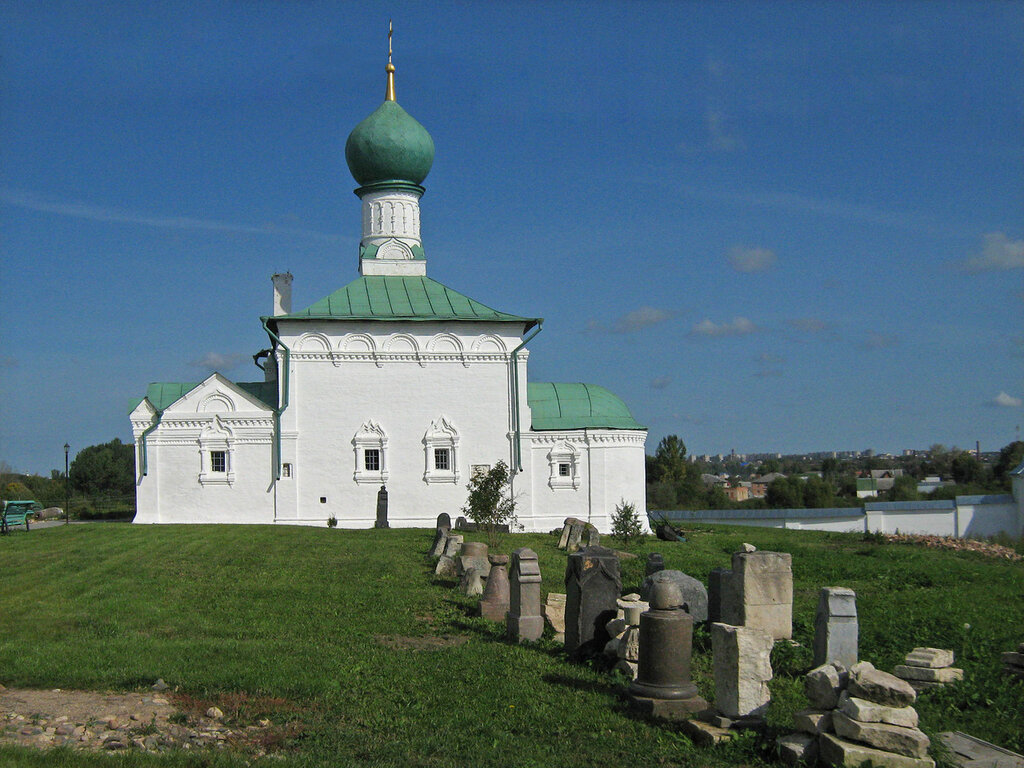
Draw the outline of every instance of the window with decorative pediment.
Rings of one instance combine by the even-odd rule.
[[[371,483],[382,484],[388,479],[387,460],[387,435],[379,425],[371,421],[367,421],[361,427],[352,440],[355,464],[354,479],[357,483]]]
[[[234,482],[235,476],[233,449],[234,436],[231,430],[221,422],[219,416],[215,416],[213,420],[203,427],[199,439],[200,472],[197,480],[203,485],[229,485]]]
[[[553,446],[548,454],[549,468],[549,486],[553,489],[576,489],[580,486],[579,463],[579,452],[577,448],[565,440]]]
[[[443,415],[431,423],[424,437],[423,441],[425,448],[425,469],[424,480],[428,483],[458,483],[460,478],[458,458],[458,450],[459,436],[457,431]]]

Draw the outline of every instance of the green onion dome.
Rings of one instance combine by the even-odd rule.
[[[403,109],[395,100],[384,101],[375,111],[356,126],[347,139],[345,150],[346,161],[355,180],[362,186],[375,185],[383,182],[398,181],[420,185],[429,173],[434,157],[434,145],[431,137],[424,127]]]

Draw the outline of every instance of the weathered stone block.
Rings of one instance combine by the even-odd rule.
[[[670,581],[678,586],[682,597],[684,609],[692,616],[695,622],[702,622],[708,619],[708,591],[700,581],[680,571],[674,570],[661,570],[646,578],[641,589],[641,596],[644,601],[649,601],[654,583]]]
[[[918,727],[918,715],[915,709],[909,706],[901,707],[889,707],[852,696],[845,690],[841,695],[837,707],[842,713],[855,720],[862,722],[880,722],[909,728]]]
[[[1001,662],[1004,664],[1024,668],[1024,653],[1018,652],[1006,652],[1001,654]]]
[[[929,757],[917,758],[892,753],[847,741],[829,733],[824,733],[819,736],[819,755],[821,763],[831,766],[842,766],[853,768],[869,763],[878,768],[934,768],[935,762]]]
[[[711,627],[713,654],[716,710],[730,717],[742,717],[762,714],[767,708],[770,698],[767,682],[772,679],[770,655],[774,642],[770,634],[756,628],[732,626],[716,622]]]
[[[434,573],[436,577],[444,579],[454,579],[458,577],[455,560],[451,557],[442,555],[436,564]]]
[[[812,765],[816,763],[818,755],[818,746],[816,737],[806,733],[792,733],[778,738],[777,743],[780,758],[784,764],[794,766],[799,764]]]
[[[726,568],[716,568],[709,573],[708,594],[708,621],[712,623],[719,622],[737,626],[741,619],[733,582],[733,572]]]
[[[480,615],[491,621],[505,622],[510,602],[510,585],[507,572],[508,555],[491,555],[489,558],[491,567],[479,606]]]
[[[916,692],[907,682],[895,676],[874,668],[869,662],[861,662],[851,668],[848,689],[850,695],[859,698],[888,706],[897,707],[912,705],[916,699]]]
[[[558,593],[548,593],[546,603],[543,607],[543,615],[555,633],[555,638],[556,642],[560,642],[564,641],[565,622],[565,609],[566,595]]]
[[[793,716],[795,728],[803,733],[815,735],[832,730],[831,720],[832,718],[832,710],[807,709],[796,712]]]
[[[680,728],[684,734],[690,738],[699,747],[710,747],[722,742],[731,740],[733,734],[728,729],[717,727],[706,722],[694,719],[682,721]]]
[[[833,726],[837,735],[843,738],[861,742],[881,750],[917,758],[926,757],[930,741],[924,733],[916,728],[910,728],[875,722],[867,723],[854,720],[840,711],[834,711],[833,716]]]
[[[463,545],[464,537],[459,534],[449,534],[447,538],[443,555],[454,559],[459,553]]]
[[[963,679],[963,669],[951,667],[938,668],[897,665],[894,669],[894,676],[907,681],[922,681],[946,684],[955,682]]]
[[[905,657],[905,664],[910,666],[936,668],[951,667],[954,662],[954,652],[950,650],[923,647],[919,647],[914,649]]]
[[[639,626],[629,626],[619,639],[617,653],[620,658],[633,662],[639,662]]]
[[[758,628],[769,632],[775,640],[792,638],[792,605],[793,595],[791,555],[787,553],[756,551],[735,553],[732,558],[733,586],[737,593],[741,622],[743,626]]]
[[[469,596],[477,596],[483,594],[483,583],[481,574],[475,567],[471,567],[463,571],[461,578],[460,587],[463,594]]]
[[[848,682],[848,676],[844,668],[835,664],[825,664],[810,671],[805,677],[804,682],[805,692],[812,705],[819,709],[832,709],[836,707],[840,694]]]
[[[856,596],[853,590],[840,587],[828,587],[821,590],[816,614],[813,653],[814,664],[818,665],[838,661],[848,668],[858,662],[858,624],[856,606]]]

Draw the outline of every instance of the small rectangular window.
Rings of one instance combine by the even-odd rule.
[[[364,467],[366,471],[380,472],[380,449],[364,449]]]
[[[570,463],[559,463],[558,468],[558,473],[560,477],[571,477],[571,467]]]
[[[290,478],[292,475],[292,465],[289,463],[284,463],[282,466],[282,477],[286,478]]]
[[[434,464],[436,470],[451,471],[450,450],[446,448],[438,448],[434,450]]]
[[[211,451],[210,456],[210,460],[211,472],[221,473],[226,472],[226,451]]]

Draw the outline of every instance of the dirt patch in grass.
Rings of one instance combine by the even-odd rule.
[[[467,642],[468,638],[464,636],[450,635],[426,636],[415,637],[375,635],[375,641],[380,644],[393,649],[418,651],[429,650],[437,650],[460,646]]]
[[[114,693],[68,690],[5,689],[0,685],[0,742],[47,750],[58,746],[87,751],[112,751],[133,750],[157,753],[180,749],[233,749],[258,756],[285,748],[303,731],[301,723],[286,721],[301,711],[298,706],[286,700],[267,697],[252,697],[244,693],[220,695],[216,700],[206,701],[173,692]],[[214,705],[223,712],[212,718],[207,714]]]

